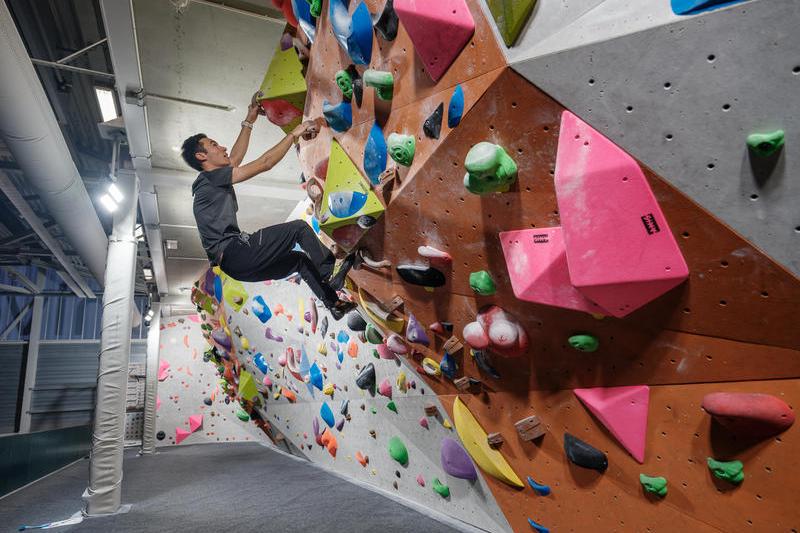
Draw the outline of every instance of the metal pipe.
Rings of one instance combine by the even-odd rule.
[[[102,39],[83,48],[56,61],[56,63],[61,64],[66,63],[98,46],[107,42],[108,38],[106,37]]]
[[[104,278],[108,240],[72,158],[56,119],[10,13],[6,2],[0,2],[0,114],[0,135],[22,170],[28,183],[32,184],[54,220],[62,229],[65,237],[95,278],[102,284]],[[88,296],[91,292],[72,266],[62,253],[60,261],[70,276],[77,276],[75,281]]]
[[[147,338],[147,354],[145,382],[144,415],[141,449],[140,453],[144,455],[155,453],[156,402],[157,396],[158,378],[157,380],[160,341],[161,307],[160,303],[154,303],[150,306],[154,314],[150,323]]]
[[[25,364],[25,374],[20,412],[20,418],[19,433],[29,433],[31,428],[31,416],[30,411],[32,404],[32,396],[35,386],[38,367],[38,362],[44,304],[44,297],[40,295],[34,296],[29,339],[27,344]],[[42,269],[38,269],[36,285],[40,290],[45,286],[46,276]]]
[[[190,0],[195,3],[217,8],[226,11],[267,21],[282,25],[286,25],[286,20],[281,19],[267,15],[260,14],[250,11],[229,6],[222,3],[219,3],[208,0]]]
[[[110,79],[114,79],[114,74],[68,65],[39,59],[31,58],[30,61],[35,65],[68,71]]]

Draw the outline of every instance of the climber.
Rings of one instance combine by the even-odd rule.
[[[319,240],[307,223],[300,219],[263,228],[251,234],[239,230],[236,214],[238,205],[233,185],[247,180],[274,167],[300,139],[311,140],[317,135],[319,128],[316,121],[307,121],[297,126],[277,144],[252,162],[242,165],[254,123],[263,112],[257,101],[261,94],[256,92],[252,99],[238,137],[229,154],[226,148],[202,133],[191,136],[182,144],[182,157],[189,166],[200,172],[192,187],[194,215],[203,246],[212,265],[219,265],[222,270],[234,279],[251,282],[285,278],[296,271],[337,320],[354,307],[353,303],[340,299],[337,293],[344,285],[345,277],[355,261],[355,254],[350,254],[344,259],[338,272],[334,276],[335,257]],[[304,251],[296,251],[296,244]]]

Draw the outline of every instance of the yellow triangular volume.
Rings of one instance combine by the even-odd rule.
[[[487,441],[487,434],[464,403],[457,396],[454,402],[453,411],[456,430],[464,446],[472,458],[485,472],[510,485],[517,487],[524,487],[523,483],[507,462],[500,452],[490,447]]]
[[[302,94],[304,100],[307,89],[306,82],[302,74],[302,66],[294,47],[284,51],[277,49],[268,68],[260,88],[264,98],[268,99],[281,98],[291,101],[292,96]]]
[[[331,146],[328,168],[321,208],[321,221],[320,228],[329,235],[337,228],[355,223],[360,216],[369,216],[377,219],[382,215],[384,208],[366,180],[338,142],[334,139]]]

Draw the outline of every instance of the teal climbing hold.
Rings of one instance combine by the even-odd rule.
[[[515,162],[501,146],[487,142],[480,142],[470,149],[465,159],[465,167],[467,171],[464,177],[464,186],[470,192],[478,195],[494,192],[507,192],[515,181],[517,177],[517,166]]]
[[[456,86],[448,106],[448,127],[455,128],[460,122],[462,118],[464,109],[464,93],[460,84]]]
[[[415,153],[415,139],[413,135],[409,135],[397,133],[391,133],[387,140],[388,151],[393,160],[399,164],[405,166],[411,166]]]
[[[580,334],[569,337],[568,342],[574,349],[585,352],[595,352],[599,347],[599,342],[597,338],[591,335],[585,334]]]
[[[671,0],[671,7],[673,12],[678,15],[691,15],[724,7],[742,2],[743,0]]]
[[[365,86],[376,88],[376,93],[379,99],[385,101],[392,100],[393,96],[394,79],[391,72],[381,71],[371,69],[367,69],[363,74],[362,78]]]
[[[407,448],[400,438],[396,436],[389,439],[388,448],[390,456],[396,461],[402,465],[407,465],[409,456]]]
[[[469,277],[469,284],[471,288],[476,294],[484,296],[496,294],[496,286],[491,276],[487,271],[483,270],[484,271],[472,272]]]
[[[747,144],[750,149],[757,154],[763,157],[769,157],[778,151],[784,146],[785,140],[785,135],[783,130],[778,130],[768,133],[756,133],[750,134],[747,138]]]

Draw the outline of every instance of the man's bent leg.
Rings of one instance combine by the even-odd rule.
[[[294,221],[290,224],[295,224],[296,240],[302,248],[308,255],[323,279],[330,279],[335,263],[335,258],[331,251],[323,245],[311,227],[306,223],[302,221]]]
[[[321,277],[319,272],[306,254],[295,251],[285,255],[285,257],[261,270],[258,274],[259,279],[278,279],[283,278],[295,272],[299,273],[302,279],[307,283],[309,287],[315,295],[326,307],[330,308],[337,303],[338,297],[336,293]]]

